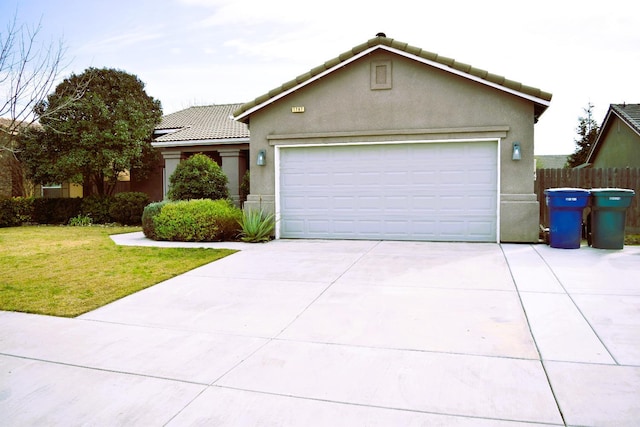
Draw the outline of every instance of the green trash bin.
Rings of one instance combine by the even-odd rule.
[[[606,249],[623,249],[624,243],[626,212],[632,201],[635,191],[629,189],[609,188],[590,189],[591,195],[591,209],[590,220],[591,246],[595,248]]]

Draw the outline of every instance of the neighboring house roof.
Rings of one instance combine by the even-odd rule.
[[[249,140],[249,131],[247,125],[236,121],[232,119],[232,112],[243,104],[225,104],[223,105],[195,106],[173,113],[164,116],[160,124],[156,126],[154,133],[156,137],[152,145],[156,147],[163,147],[183,145],[212,144],[234,143]]]
[[[536,168],[553,169],[560,169],[564,168],[567,162],[569,155],[536,155],[535,158],[537,162]]]
[[[640,104],[628,104],[611,104],[603,122],[600,128],[600,131],[587,158],[586,163],[591,163],[599,147],[600,142],[606,133],[605,130],[613,116],[616,116],[625,123],[637,134],[640,136]]]
[[[250,114],[318,79],[370,53],[375,50],[382,49],[422,62],[426,64],[470,79],[530,100],[534,102],[536,120],[549,106],[552,94],[541,90],[488,72],[440,55],[420,49],[384,36],[378,36],[354,48],[294,79],[243,105],[234,112],[234,119],[246,122]]]

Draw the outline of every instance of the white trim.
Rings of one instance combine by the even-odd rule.
[[[274,160],[275,182],[275,239],[280,239],[281,212],[280,205],[281,200],[280,197],[280,150],[281,146],[275,146],[274,149]]]
[[[496,201],[496,243],[500,245],[501,239],[501,197],[501,154],[502,142],[503,138],[498,138],[497,143],[497,154],[496,152],[497,160],[497,177],[496,175],[497,183],[497,187],[496,192],[497,196]]]
[[[303,82],[296,85],[289,89],[278,94],[234,117],[236,121],[243,119],[254,112],[316,81],[338,69],[343,67],[371,53],[376,50],[381,49],[408,58],[453,74],[467,78],[471,80],[497,89],[549,107],[551,102],[492,82],[462,71],[453,68],[449,66],[435,61],[429,60],[413,54],[384,45],[376,45],[361,52],[314,76]]]
[[[396,140],[374,141],[342,142],[318,143],[290,144],[275,144],[274,148],[284,148],[311,147],[340,146],[363,145],[382,145],[405,144],[455,143],[464,142],[497,142],[502,138],[496,137],[487,137],[485,138],[465,138],[443,139],[430,139],[408,140]]]
[[[357,142],[341,142],[321,144],[322,143],[310,144],[278,144],[274,145],[275,197],[275,217],[276,221],[275,232],[275,238],[280,240],[281,214],[280,175],[280,149],[312,147],[344,146],[361,145],[383,145],[406,144],[455,143],[494,142],[496,143],[497,168],[496,173],[496,206],[495,210],[496,224],[496,243],[500,244],[500,236],[501,178],[501,148],[502,138],[490,137],[486,138],[471,138],[449,139],[427,140],[415,140],[372,142],[363,141]]]
[[[152,142],[151,145],[155,148],[165,148],[178,147],[193,146],[214,145],[229,144],[246,143],[250,143],[250,138],[217,138],[219,139],[195,140],[174,141],[158,142]]]
[[[385,50],[413,59],[417,61],[456,75],[463,77],[494,88],[526,99],[546,106],[550,106],[550,101],[530,95],[524,93],[490,81],[483,79],[482,78],[453,68],[447,65],[420,57],[394,48],[383,45],[379,46]]]

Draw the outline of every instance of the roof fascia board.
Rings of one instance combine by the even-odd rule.
[[[151,145],[155,148],[166,148],[173,147],[194,146],[213,145],[226,144],[249,143],[250,138],[221,138],[217,139],[197,140],[166,141],[158,142],[152,142]]]
[[[584,163],[592,163],[592,158],[595,154],[599,146],[601,140],[605,134],[604,130],[609,127],[609,123],[611,118],[612,113],[616,115],[619,119],[620,117],[614,110],[611,106],[610,106],[599,130],[596,140],[593,145]]]
[[[376,50],[381,49],[388,51],[439,69],[471,80],[511,94],[548,107],[550,106],[550,101],[535,97],[483,79],[434,61],[426,59],[392,47],[381,44],[371,47],[355,55],[320,73],[297,85],[249,109],[238,116],[233,118],[238,121],[290,94],[314,82],[340,68],[363,57]]]
[[[401,50],[396,49],[392,47],[384,45],[379,45],[377,47],[414,60],[439,69],[471,80],[494,88],[545,106],[550,106],[550,101],[549,101],[503,86],[453,68],[441,63],[417,56]]]
[[[298,90],[303,87],[308,85],[333,72],[333,71],[359,59],[380,47],[378,44],[377,46],[373,46],[354,56],[349,58],[326,70],[295,86],[287,90],[244,112],[240,115],[233,118],[237,121],[270,104]]]
[[[640,135],[640,131],[638,129],[637,125],[630,120],[630,118],[624,115],[619,113],[615,108],[611,108],[611,109],[616,116],[625,123],[626,123],[629,128],[637,134]]]

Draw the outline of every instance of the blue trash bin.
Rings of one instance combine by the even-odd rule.
[[[583,209],[588,206],[589,202],[590,194],[588,190],[576,188],[557,188],[544,190],[547,206],[549,210],[549,236],[550,246],[554,248],[571,249],[580,248],[582,233],[582,229]]]

